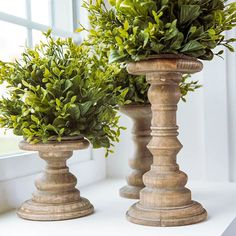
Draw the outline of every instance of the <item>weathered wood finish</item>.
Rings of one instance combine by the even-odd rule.
[[[151,137],[150,135],[151,131],[150,129],[152,113],[151,112],[151,106],[147,104],[148,105],[134,105],[130,104],[126,105],[120,107],[120,111],[129,117],[133,120],[133,126],[132,133],[133,139],[135,146],[135,150],[134,155],[129,161],[129,165],[133,171],[127,176],[127,185],[120,189],[120,196],[126,198],[135,199],[139,199],[139,194],[141,189],[144,188],[143,178],[143,174],[150,170],[150,167],[153,161],[152,155],[146,146],[150,141]]]
[[[182,146],[177,138],[178,132],[178,127],[176,124],[176,119],[177,103],[179,102],[181,95],[179,88],[179,84],[182,78],[182,74],[193,73],[201,71],[203,66],[200,61],[190,58],[183,57],[183,58],[168,55],[163,57],[137,62],[129,63],[128,68],[129,73],[134,74],[145,74],[148,82],[151,84],[148,94],[149,100],[152,105],[152,111],[153,115],[151,127],[152,132],[151,134],[152,138],[148,146],[149,150],[153,155],[153,163],[150,171],[143,175],[144,183],[146,187],[140,192],[140,201],[132,206],[127,213],[128,220],[134,223],[152,226],[176,226],[192,224],[205,220],[207,216],[205,209],[198,203],[191,200],[191,191],[185,187],[187,180],[187,175],[180,170],[176,162],[176,156]]]
[[[44,144],[41,143],[32,145],[24,141],[20,142],[19,146],[22,150],[35,151],[39,151],[39,156],[47,162],[46,167],[40,178],[36,180],[35,185],[37,189],[33,194],[33,198],[27,201],[18,209],[17,214],[22,218],[30,220],[47,221],[63,220],[81,217],[91,214],[94,210],[92,205],[87,199],[80,197],[80,193],[78,189],[75,188],[77,181],[76,177],[69,172],[69,168],[67,167],[66,162],[73,154],[73,150],[84,149],[89,146],[89,142],[83,138],[79,140],[71,140],[59,142],[54,141]]]

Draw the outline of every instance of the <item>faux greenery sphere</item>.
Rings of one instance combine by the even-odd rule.
[[[94,67],[92,71],[100,70],[105,72],[112,68],[113,72],[113,76],[107,77],[106,81],[107,89],[108,87],[107,93],[114,93],[116,90],[116,96],[121,95],[124,99],[121,105],[126,104],[144,104],[149,103],[147,93],[149,86],[144,76],[137,76],[131,75],[127,72],[125,63],[113,63],[109,64],[106,45],[100,44],[96,44],[93,39],[91,42],[89,37],[84,43],[90,50],[91,65]]]
[[[236,26],[236,2],[228,4],[226,0],[109,0],[113,8],[107,9],[103,1],[101,0],[92,1],[84,4],[90,13],[90,20],[92,27],[91,34],[96,38],[100,38],[100,41],[109,45],[110,51],[110,62],[117,61],[135,61],[140,60],[154,54],[183,54],[189,56],[206,60],[211,60],[214,55],[213,49],[220,45],[224,46],[233,51],[233,47],[229,44],[236,39],[225,39],[224,31],[230,30]],[[222,50],[215,54],[219,55],[223,53]]]
[[[83,136],[90,140],[94,148],[104,147],[109,149],[113,142],[118,141],[118,137],[121,129],[118,125],[117,107],[122,100],[121,94],[118,97],[115,89],[112,93],[107,91],[106,81],[112,76],[114,72],[112,68],[107,68],[105,72],[98,69],[93,70],[92,59],[88,55],[88,49],[83,45],[78,46],[72,42],[71,38],[54,40],[48,31],[46,35],[47,39],[45,43],[42,42],[33,49],[26,49],[19,61],[11,62],[0,62],[0,82],[6,84],[8,95],[0,99],[0,128],[12,129],[15,135],[23,135],[29,143],[46,142],[54,138],[61,142],[61,137],[74,136]]]
[[[147,82],[145,76],[141,76],[133,75],[129,74],[126,69],[123,64],[117,64],[118,67],[120,67],[120,71],[114,78],[110,83],[111,83],[113,88],[121,87],[121,91],[126,91],[126,93],[124,99],[124,103],[127,104],[148,104],[150,103],[148,99],[148,90],[150,86]],[[198,84],[198,81],[191,81],[190,79],[190,75],[185,75],[183,77],[179,87],[180,87],[181,95],[181,99],[186,102],[186,97],[189,92],[193,92],[202,86]]]
[[[83,42],[90,50],[89,54],[91,59],[91,64],[93,67],[92,71],[96,71],[99,70],[104,72],[113,70],[113,76],[106,77],[107,88],[108,88],[107,92],[112,93],[116,92],[117,94],[114,96],[120,96],[124,98],[123,103],[126,104],[149,104],[148,95],[148,90],[150,85],[147,82],[145,76],[141,76],[133,75],[129,74],[126,69],[126,63],[122,63],[116,62],[109,64],[108,59],[108,50],[107,45],[99,43],[99,38],[96,43],[94,36],[91,40],[90,35],[87,40]],[[190,75],[184,75],[180,84],[181,97],[183,101],[186,101],[186,97],[188,92],[192,92],[201,87],[198,83],[198,81],[190,81]]]

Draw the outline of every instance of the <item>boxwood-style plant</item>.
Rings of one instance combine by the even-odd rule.
[[[91,34],[95,39],[100,38],[100,41],[110,46],[110,61],[135,61],[140,60],[154,54],[183,54],[189,56],[206,60],[211,60],[214,55],[213,49],[222,45],[233,51],[233,47],[229,44],[236,39],[226,39],[223,32],[232,29],[236,24],[236,2],[228,4],[226,0],[203,0],[205,1],[194,0],[110,0],[112,7],[108,10],[102,0],[96,0],[94,4],[92,0],[88,3],[84,4],[90,13],[90,20],[92,27]],[[222,54],[224,50],[220,50],[216,55]]]
[[[0,128],[12,129],[15,135],[24,136],[29,143],[45,142],[56,138],[59,142],[63,136],[83,136],[89,139],[94,148],[104,147],[109,149],[118,138],[121,129],[118,125],[117,107],[125,95],[125,91],[117,95],[116,89],[112,92],[107,93],[106,81],[115,74],[112,67],[108,66],[106,72],[98,69],[93,70],[92,57],[88,55],[88,48],[84,45],[75,45],[70,38],[66,39],[54,39],[49,32],[45,33],[47,39],[46,43],[42,42],[33,49],[26,48],[20,60],[12,62],[0,62],[0,82],[6,84],[8,94],[0,99]]]
[[[108,63],[108,57],[106,45],[99,44],[99,42],[95,43],[94,38],[91,42],[89,37],[84,43],[90,50],[90,57],[92,61],[90,65],[94,67],[91,71],[101,70],[104,72],[108,71],[108,68],[113,68],[113,76],[109,76],[106,81],[108,90],[106,91],[113,94],[115,90],[118,97],[121,93],[123,98],[124,97],[123,104],[143,104],[149,103],[147,93],[149,86],[146,81],[144,76],[136,76],[128,74],[126,70],[126,63]]]
[[[119,96],[119,92],[124,99],[124,104],[149,104],[148,96],[147,93],[150,85],[146,82],[145,76],[141,76],[133,75],[129,74],[126,69],[126,63],[113,62],[109,64],[108,53],[109,50],[107,45],[99,43],[99,38],[95,39],[94,34],[91,40],[90,36],[83,44],[87,45],[90,49],[91,66],[95,68],[91,71],[96,71],[97,69],[105,71],[109,71],[109,68],[113,68],[113,76],[107,76],[107,85],[109,89],[108,92],[114,93],[116,90],[116,96]],[[181,99],[186,102],[186,97],[188,92],[192,92],[201,87],[198,83],[198,81],[190,81],[190,75],[184,75],[182,81],[180,84],[180,88],[182,96]]]

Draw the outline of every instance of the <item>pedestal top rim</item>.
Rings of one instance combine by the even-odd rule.
[[[139,104],[141,105],[135,104],[128,104],[119,107],[120,112],[132,118],[138,119],[140,118],[142,119],[151,117],[152,112],[151,111],[151,105],[149,104]]]
[[[200,61],[197,58],[189,56],[182,54],[173,54],[169,53],[171,54],[154,54],[147,56],[147,58],[139,61],[154,59],[184,59],[196,61]]]
[[[141,109],[146,108],[148,109],[151,108],[151,104],[149,103],[139,104],[135,104],[131,103],[129,104],[121,105],[119,106],[119,110],[125,109],[126,110],[136,109],[141,108]]]
[[[89,146],[89,142],[87,139],[83,138],[78,138],[80,139],[70,140],[64,140],[60,142],[56,141],[51,141],[44,143],[40,142],[35,144],[31,144],[23,140],[19,143],[19,148],[23,150],[30,151],[43,151],[41,152],[50,151],[70,151],[84,149],[88,147]]]
[[[168,54],[164,54],[160,55],[154,55],[146,58],[146,59],[134,62],[129,62],[127,65],[127,70],[130,74],[139,75],[143,75],[153,73],[175,73],[190,74],[194,73],[199,72],[202,70],[203,66],[202,62],[195,58],[186,56],[181,54],[182,55]]]

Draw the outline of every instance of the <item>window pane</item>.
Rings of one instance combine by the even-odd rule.
[[[23,152],[23,151],[19,149],[18,144],[22,139],[21,137],[17,137],[13,135],[10,131],[5,135],[4,136],[4,131],[0,129],[0,156],[6,155],[19,153]]]
[[[52,1],[48,0],[31,0],[31,13],[32,21],[42,24],[46,25],[50,25],[50,2]]]
[[[58,29],[66,31],[73,32],[73,16],[72,1],[70,0],[57,0],[55,1],[54,2],[54,27]]]
[[[19,17],[26,18],[26,4],[25,0],[0,0],[0,11],[9,14],[14,15]]]
[[[0,25],[1,31],[5,33],[4,34],[0,34],[0,60],[5,61],[11,61],[19,57],[20,55],[23,51],[24,50],[24,46],[26,43],[27,32],[25,28],[23,27],[12,24],[2,21],[0,21]],[[16,153],[21,152],[18,148],[18,143],[21,138],[19,137],[14,136],[11,131],[8,131],[5,136],[4,134],[4,130],[0,128],[0,156],[2,155]],[[5,95],[6,91],[4,85],[0,85],[0,96]]]
[[[18,144],[22,137],[16,136],[13,134],[11,130],[5,131],[7,130],[1,129],[0,130],[0,156],[5,155],[7,155],[22,152],[18,147]],[[0,96],[6,96],[5,84],[1,84],[3,85],[0,85]]]
[[[35,45],[40,43],[40,41],[43,41],[43,43],[46,39],[42,32],[37,30],[32,30],[33,44],[34,47]]]
[[[20,26],[2,21],[0,21],[0,27],[2,33],[0,35],[0,60],[5,61],[11,61],[20,56],[27,41],[27,31],[25,27]]]

